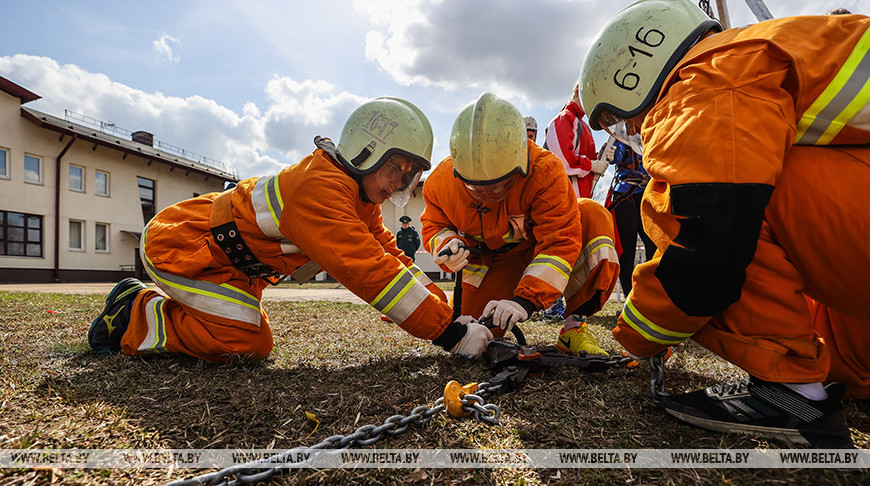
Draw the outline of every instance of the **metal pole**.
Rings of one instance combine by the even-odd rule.
[[[719,19],[724,29],[728,30],[727,29],[731,28],[726,0],[716,0],[716,2]]]
[[[773,19],[773,17],[769,10],[764,3],[763,0],[746,0],[746,2],[751,11],[758,21],[761,22],[767,20]]]

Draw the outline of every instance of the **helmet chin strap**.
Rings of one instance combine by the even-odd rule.
[[[376,141],[369,142],[371,143],[363,148],[358,155],[353,158],[350,162],[354,167],[359,167],[372,153],[376,145]]]

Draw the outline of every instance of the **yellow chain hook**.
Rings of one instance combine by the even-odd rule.
[[[457,381],[452,380],[446,384],[444,392],[444,402],[446,405],[447,413],[454,418],[462,417],[468,415],[468,411],[463,410],[462,405],[462,399],[465,395],[474,393],[478,387],[478,383],[471,383],[464,386],[460,385]]]

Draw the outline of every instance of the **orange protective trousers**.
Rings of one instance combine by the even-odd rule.
[[[271,352],[273,345],[272,333],[266,315],[260,310],[249,310],[255,316],[259,313],[258,325],[201,311],[151,290],[143,290],[137,296],[132,306],[129,326],[121,341],[122,350],[125,354],[142,356],[160,353],[183,353],[213,362],[223,361],[232,356],[265,358]],[[160,212],[151,222],[143,235],[143,252],[146,268],[151,262],[160,269],[166,264],[180,277],[221,285],[233,286],[235,292],[244,292],[251,300],[252,306],[261,299],[263,289],[269,284],[263,279],[251,279],[231,265],[226,256],[214,245],[209,228],[209,214],[215,193],[172,206]],[[161,285],[171,289],[173,284],[161,281]],[[204,272],[203,266],[212,267]]]
[[[509,299],[513,297],[518,283],[527,267],[535,256],[535,246],[531,240],[510,251],[493,257],[488,271],[479,288],[468,285],[463,286],[461,309],[462,315],[481,316],[485,306],[491,300]],[[609,299],[618,277],[619,265],[614,260],[602,259],[581,282],[577,275],[572,275],[565,290],[566,308],[569,312],[579,310],[585,315],[591,315],[600,310]],[[585,245],[603,236],[613,240],[614,236],[614,229],[611,215],[602,205],[590,199],[580,198],[578,202],[582,224],[579,239]]]
[[[824,147],[795,146],[787,153],[783,170],[766,212],[755,256],[747,271],[747,277],[740,300],[715,317],[693,337],[699,343],[758,378],[780,382],[839,382],[847,385],[849,397],[870,398],[870,300],[866,297],[870,284],[870,218],[867,214],[870,203],[870,150],[846,146]]]
[[[152,354],[140,350],[139,346],[146,338],[149,329],[145,325],[146,306],[162,306],[162,312],[165,317],[165,340],[162,346],[165,352],[187,354],[207,361],[218,362],[224,361],[230,356],[265,358],[269,355],[273,347],[273,338],[265,312],[259,330],[254,331],[217,322],[214,316],[199,317],[197,312],[152,290],[143,290],[137,296],[132,309],[130,325],[121,342],[123,354],[141,356]]]

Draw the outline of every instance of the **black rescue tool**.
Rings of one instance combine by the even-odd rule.
[[[461,314],[462,298],[462,268],[455,273],[453,300],[453,318],[454,322]],[[479,322],[485,326],[492,332],[494,339],[500,339],[505,335],[504,331],[493,323],[491,318],[486,318]],[[511,330],[512,334],[516,337],[518,343],[522,344],[526,344],[525,338],[521,329],[515,325]],[[466,247],[460,243],[460,249],[465,248],[473,255],[477,255],[481,254],[481,249],[472,247]],[[445,248],[438,253],[438,256],[450,256],[454,252],[449,248]]]

